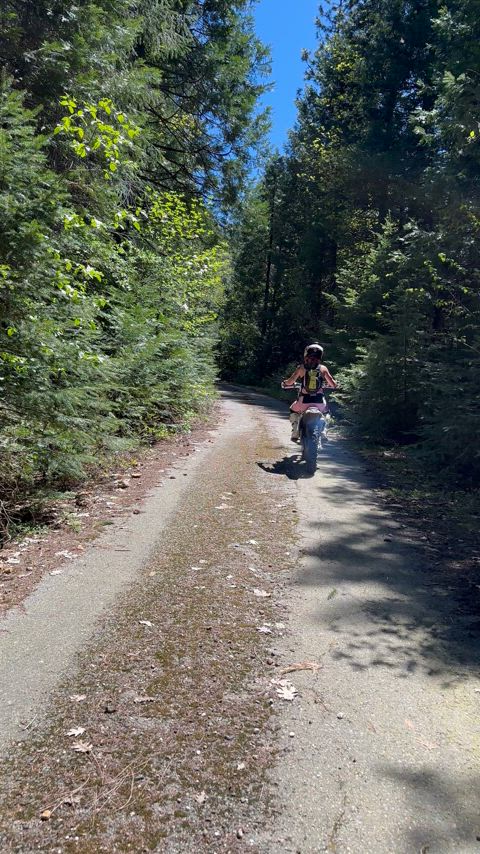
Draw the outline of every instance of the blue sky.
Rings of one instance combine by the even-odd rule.
[[[272,107],[272,124],[271,141],[274,146],[281,149],[287,139],[287,132],[293,125],[296,117],[295,100],[297,90],[302,87],[305,66],[300,57],[303,48],[311,49],[315,47],[315,19],[318,13],[319,0],[259,0],[255,12],[256,30],[258,35],[263,42],[270,45],[272,54],[272,78],[275,84],[274,90],[264,96],[263,103]]]

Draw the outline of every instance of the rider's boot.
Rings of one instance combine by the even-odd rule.
[[[324,425],[321,431],[321,438],[323,443],[328,443],[329,439],[327,434],[328,422],[330,418],[331,417],[327,414],[324,421]]]
[[[299,425],[300,415],[294,412],[290,412],[290,419],[292,427],[291,440],[295,442],[299,442]]]

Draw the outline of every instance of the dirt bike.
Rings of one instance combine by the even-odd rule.
[[[326,416],[328,412],[328,408],[324,402],[318,403],[305,404],[305,410],[300,414],[299,425],[299,440],[302,453],[302,458],[305,462],[308,473],[312,474],[316,471],[318,452],[322,446],[321,438],[325,431],[326,425]],[[298,392],[302,387],[300,383],[296,383],[290,386],[282,383],[282,389],[296,389]]]

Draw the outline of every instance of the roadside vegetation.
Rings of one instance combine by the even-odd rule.
[[[224,378],[255,384],[277,382],[300,358],[306,343],[317,339],[326,345],[326,360],[342,384],[344,417],[371,444],[402,446],[405,460],[449,488],[477,488],[480,478],[480,325],[480,261],[479,238],[480,145],[478,103],[480,92],[480,23],[477,5],[469,0],[454,0],[442,6],[434,0],[355,2],[335,8],[319,25],[318,49],[306,58],[306,85],[298,100],[298,114],[285,156],[273,157],[246,199],[235,226],[233,276],[223,315],[221,361]]]
[[[255,107],[269,63],[265,50],[254,36],[247,0],[228,3],[218,0],[145,0],[141,2],[98,0],[82,4],[8,1],[1,14],[0,151],[0,533],[6,538],[11,524],[31,514],[33,497],[78,483],[105,455],[184,429],[212,398],[216,368],[212,351],[217,337],[216,320],[229,267],[229,253],[221,224],[231,210],[266,122]]]

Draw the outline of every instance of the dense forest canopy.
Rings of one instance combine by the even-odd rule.
[[[256,148],[262,140],[266,121],[256,104],[268,72],[268,53],[254,35],[249,0],[98,0],[75,3],[45,0],[7,0],[2,4],[0,39],[0,477],[4,513],[12,512],[17,497],[44,486],[67,486],[84,476],[87,464],[109,450],[128,447],[138,439],[151,439],[187,422],[211,397],[216,369],[213,356],[217,316],[229,267],[228,246],[220,224],[237,198]]]
[[[309,339],[326,343],[327,360],[339,373],[350,418],[371,440],[413,443],[423,463],[455,482],[472,485],[480,479],[479,425],[480,407],[480,301],[480,19],[476,0],[348,0],[318,22],[318,49],[307,57],[306,85],[298,101],[298,117],[285,156],[272,158],[259,182],[250,190],[235,225],[233,275],[223,316],[221,360],[224,376],[252,383],[277,376],[299,357]]]

